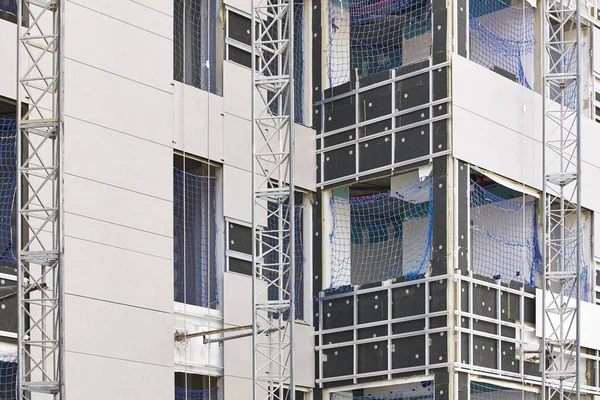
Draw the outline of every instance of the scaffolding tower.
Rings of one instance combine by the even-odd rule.
[[[543,127],[543,174],[544,254],[543,301],[544,314],[541,352],[540,357],[543,367],[542,381],[544,398],[555,400],[580,398],[580,342],[581,262],[581,233],[582,229],[580,200],[581,189],[580,185],[581,167],[580,134],[582,99],[580,83],[581,71],[581,27],[580,4],[579,0],[545,0],[544,5],[543,28],[544,32],[543,107],[544,112]]]
[[[18,210],[17,226],[18,290],[18,377],[18,399],[51,397],[57,399],[64,399],[63,361],[64,299],[63,270],[63,229],[62,164],[63,100],[64,20],[64,0],[18,0],[18,20],[17,75],[18,173],[16,206]]]
[[[252,26],[255,30],[252,42],[252,137],[253,155],[252,175],[253,195],[252,224],[255,244],[253,248],[253,358],[253,399],[295,399],[294,366],[295,281],[294,248],[294,119],[293,46],[293,2],[289,0],[252,0]],[[276,227],[269,226],[269,220],[277,221]]]

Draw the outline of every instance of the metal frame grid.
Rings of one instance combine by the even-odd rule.
[[[438,73],[450,65],[450,61],[436,64],[430,59],[428,65],[415,71],[399,75],[396,70],[390,70],[391,78],[361,88],[360,81],[356,82],[353,89],[341,94],[320,100],[314,105],[316,114],[314,118],[321,118],[321,127],[325,126],[325,108],[337,100],[352,96],[356,105],[354,123],[337,129],[326,132],[324,128],[316,135],[318,146],[316,152],[317,158],[320,158],[321,166],[325,163],[327,152],[338,149],[352,146],[352,150],[356,156],[355,173],[335,179],[325,180],[325,167],[319,168],[319,180],[316,187],[330,187],[351,179],[355,180],[388,170],[399,170],[412,164],[451,154],[451,150],[438,149],[434,148],[433,123],[450,119],[450,112],[445,112],[439,115],[435,115],[434,110],[448,105],[451,101],[451,96],[433,100],[433,74]],[[429,126],[429,154],[405,161],[395,161],[395,133],[406,131],[422,126]],[[430,101],[421,105],[401,110],[397,109],[394,95],[397,85],[401,85],[402,81],[425,73],[429,74],[429,95]],[[365,171],[360,170],[359,154],[361,145],[368,141],[382,137],[391,135],[392,148],[390,165],[385,166]],[[358,106],[361,94],[385,85],[390,85],[392,94],[389,113],[385,115],[360,122]],[[396,126],[396,118],[416,112],[426,110],[430,116],[422,121],[402,126]],[[365,136],[358,134],[361,128],[387,119],[391,120],[391,129]],[[326,146],[324,139],[348,131],[354,131],[353,138],[338,144]]]
[[[581,189],[580,132],[582,100],[580,83],[581,69],[581,9],[580,2],[575,0],[544,0],[543,19],[543,63],[543,111],[543,187],[544,261],[543,300],[544,316],[540,357],[545,360],[542,377],[544,397],[550,399],[567,399],[574,394],[578,400],[581,392],[580,363],[580,317],[579,312],[581,300],[580,285],[581,263],[580,254],[581,242],[579,233],[582,227],[580,199]],[[575,88],[576,103],[568,99]],[[569,37],[567,30],[576,29],[575,37]],[[576,227],[571,226],[573,217],[576,221]],[[576,234],[568,235],[574,229]]]
[[[431,374],[433,369],[447,367],[452,364],[447,360],[439,360],[435,362],[430,359],[430,349],[428,344],[425,348],[424,364],[412,367],[393,368],[392,359],[397,356],[392,342],[396,339],[425,336],[425,343],[430,343],[432,335],[449,335],[452,330],[452,326],[430,327],[430,319],[438,317],[444,317],[448,316],[448,310],[430,311],[430,284],[450,279],[452,275],[440,275],[416,280],[393,283],[386,281],[384,285],[337,294],[323,296],[318,298],[318,314],[320,330],[315,332],[318,342],[315,348],[320,368],[316,383],[322,389],[327,383],[352,380],[352,384],[358,384],[361,379],[386,375],[388,380],[393,379],[394,375],[402,373],[418,373],[422,372],[426,375]],[[424,313],[403,317],[393,318],[392,311],[393,298],[392,290],[417,285],[424,285],[425,294]],[[358,318],[358,296],[381,291],[387,291],[387,319],[373,322],[359,323]],[[359,373],[358,362],[358,345],[377,342],[387,341],[386,349],[388,362],[386,369],[380,371]],[[350,375],[343,375],[331,377],[324,377],[324,350],[340,348],[352,345],[353,373]],[[353,312],[353,324],[337,328],[324,329],[323,315],[327,313],[324,309],[324,303],[334,299],[341,299],[346,298],[349,305],[351,301],[355,306]],[[401,333],[393,333],[393,325],[397,323],[403,323],[423,320],[424,329]],[[358,334],[359,330],[373,327],[386,327],[387,333],[383,335],[360,339]],[[328,335],[352,331],[352,340],[331,343],[327,343],[324,337]]]
[[[253,335],[253,399],[295,399],[294,362],[294,330],[295,318],[284,318],[284,314],[295,316],[295,287],[289,282],[295,282],[294,243],[294,218],[285,218],[285,210],[294,210],[294,131],[293,34],[294,17],[293,2],[289,0],[252,0],[252,27],[259,26],[252,38],[252,124],[253,148],[252,182],[253,190],[252,225],[255,244],[253,248]],[[276,216],[279,222],[275,229],[268,229],[269,216]],[[279,291],[278,300],[268,300],[268,292]],[[270,264],[265,262],[266,257],[274,255],[277,262]],[[269,207],[269,203],[275,203],[276,207]]]
[[[28,399],[40,393],[52,395],[56,399],[64,399],[63,346],[64,315],[63,304],[64,293],[63,276],[63,207],[62,190],[63,112],[62,101],[64,88],[63,83],[64,43],[63,38],[64,0],[24,0],[19,2],[18,19],[18,41],[17,60],[28,61],[18,66],[17,113],[18,117],[18,168],[17,205],[19,212],[17,227],[19,324],[18,333],[19,363],[19,398]],[[24,110],[22,104],[28,104]]]

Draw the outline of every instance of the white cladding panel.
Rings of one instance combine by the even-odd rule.
[[[224,216],[246,222],[251,224],[252,218],[252,176],[251,172],[226,165],[223,166],[223,176]]]
[[[173,363],[173,317],[171,313],[156,312],[138,307],[134,307],[72,295],[67,295],[65,299],[65,326],[67,339],[65,349],[68,351],[106,357],[172,367]],[[152,282],[148,282],[150,291]]]
[[[173,36],[173,2],[162,0],[149,0],[152,6],[160,3],[163,6],[153,8],[146,6],[147,1],[119,0],[105,0],[101,1],[93,0],[77,0],[76,2],[72,1],[67,1],[67,12],[72,8],[85,8],[96,11],[111,17],[124,23],[132,25],[164,37],[171,40]],[[149,53],[152,50],[148,49]]]
[[[224,136],[226,145],[224,149],[224,155],[225,163],[231,166],[242,169],[250,172],[252,168],[252,124],[249,120],[235,116],[231,114],[225,114],[224,119]]]
[[[173,112],[173,99],[171,94],[89,66],[66,59],[65,68],[69,78],[65,80],[65,108],[67,116],[80,119],[141,138],[156,142],[168,146],[172,146]],[[135,149],[130,150],[135,154]]]
[[[65,173],[89,179],[157,198],[171,201],[173,194],[173,172],[172,168],[173,152],[171,147],[162,145],[114,130],[73,118],[67,118],[65,122],[65,132],[76,132],[65,137]],[[67,191],[67,197],[71,194]]]
[[[223,90],[224,112],[249,120],[251,119],[252,106],[251,91],[251,73],[250,69],[238,65],[231,62],[225,61],[223,64]]]
[[[170,38],[161,36],[136,26],[124,23],[120,20],[85,7],[72,6],[66,8],[65,20],[85,22],[77,24],[65,24],[65,57],[149,86],[171,93],[173,89],[171,84],[173,76],[173,44]],[[90,37],[93,37],[93,45],[90,45]]]
[[[141,194],[133,191],[71,175],[65,175],[65,185],[69,190],[65,197],[65,212],[108,223],[145,232],[149,234],[171,238],[173,234],[173,206],[171,201]],[[168,170],[168,164],[163,167]]]
[[[453,54],[453,153],[455,157],[540,190],[542,189],[542,96],[519,85],[460,56]],[[582,160],[582,206],[595,210],[600,210],[600,188],[594,183],[600,181],[600,159],[594,154],[600,143],[597,133],[597,124],[584,116],[582,126],[581,138]]]
[[[0,19],[0,71],[2,71],[0,78],[0,95],[14,100],[16,97],[16,79],[17,75],[16,70],[17,34],[16,24],[6,21]]]
[[[106,245],[155,256],[170,260],[173,260],[173,241],[172,237],[163,236],[98,220],[88,217],[66,213],[64,218],[65,226],[65,235],[68,237],[73,237]],[[102,258],[102,253],[97,254],[90,254],[87,256]]]
[[[129,250],[83,240],[67,237],[65,241],[65,263],[69,271],[65,275],[65,289],[68,294],[72,294],[165,312],[172,312],[173,306],[173,260],[153,256]],[[107,315],[108,321],[112,318]]]
[[[173,121],[174,125],[173,146],[177,149],[201,157],[218,162],[223,162],[223,97],[190,86],[175,82],[174,98],[175,112]]]
[[[66,398],[92,400],[123,399],[133,399],[156,400],[172,399],[174,390],[173,367],[141,363],[119,359],[100,357],[72,352],[66,352],[65,363],[67,381],[66,388]]]

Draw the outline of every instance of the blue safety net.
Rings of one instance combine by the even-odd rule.
[[[425,275],[428,271],[430,263],[430,248],[432,233],[432,178],[428,177],[423,180],[417,180],[390,191],[362,197],[348,198],[333,196],[330,204],[332,215],[332,231],[330,235],[331,267],[331,279],[330,290],[335,289],[339,291],[349,290],[351,286],[374,283],[393,278],[417,279]]]
[[[303,21],[304,17],[304,4],[295,3],[294,6],[294,118],[296,123],[303,123],[304,121],[303,101],[304,91],[304,61],[305,57],[304,50],[304,25]]]
[[[593,298],[590,294],[590,280],[589,267],[585,255],[585,247],[589,240],[590,244],[591,242],[590,238],[586,238],[585,235],[586,228],[583,226],[579,236],[580,243],[579,256],[581,261],[580,284],[580,288],[581,300],[587,302],[592,302]],[[566,229],[565,234],[566,238],[565,243],[566,248],[565,252],[574,262],[569,264],[565,263],[565,268],[571,271],[575,270],[576,266],[575,262],[577,249],[575,229],[571,230]],[[565,290],[565,295],[575,298],[577,294],[575,285],[567,282]],[[553,238],[557,240],[560,231],[559,229],[553,229]]]
[[[12,227],[14,199],[17,181],[16,148],[16,120],[13,118],[0,117],[0,265],[11,267],[16,267],[16,259],[14,253],[13,234]]]
[[[289,207],[284,204],[282,212],[283,220],[276,215],[277,204],[271,202],[268,206],[269,211],[268,226],[262,232],[264,244],[264,250],[263,273],[271,282],[275,282],[276,284],[268,288],[268,300],[278,300],[283,292],[284,299],[289,299],[289,270],[288,266],[289,260],[288,256],[290,243],[289,234],[286,233],[283,238],[283,248],[288,250],[286,252],[286,257],[281,260],[285,266],[281,273],[279,269],[282,264],[279,259],[280,255],[276,248],[279,241],[278,236],[281,231],[289,232],[289,225],[290,217]],[[295,272],[294,276],[295,304],[295,312],[297,320],[303,320],[302,293],[303,271],[304,259],[302,233],[302,215],[303,205],[296,203],[294,217],[295,227],[294,244],[295,242],[294,252]],[[283,314],[284,319],[288,319],[288,313]],[[281,294],[278,285],[284,287]]]
[[[18,369],[17,358],[15,354],[0,354],[0,400],[17,400],[17,379]]]
[[[216,92],[215,68],[216,52],[215,38],[217,14],[215,0],[174,0],[174,17],[173,46],[174,52],[173,79],[178,81],[212,93]]]
[[[427,59],[431,53],[432,38],[431,19],[431,2],[426,0],[329,0],[328,5],[328,18],[327,25],[329,40],[325,61],[330,88],[348,82],[352,74],[363,77]]]
[[[572,47],[568,50],[565,50],[565,55],[555,50],[562,48],[569,48],[570,43],[560,44],[555,42],[551,50],[548,50],[549,58],[549,63],[552,74],[560,75],[576,74],[577,70],[577,54],[576,47]],[[572,110],[577,107],[577,81],[570,79],[565,79],[565,84],[564,89],[557,80],[555,85],[548,85],[547,95],[558,104]],[[583,52],[584,48],[583,42],[580,47]]]
[[[528,78],[533,76],[535,39],[534,34],[534,9],[524,1],[523,6],[515,7],[500,0],[469,0],[469,59],[487,68],[492,69],[516,81],[527,88],[532,88]]]
[[[214,308],[218,302],[215,245],[216,232],[215,215],[215,188],[216,178],[196,175],[174,168],[174,291],[175,301],[205,307]]]
[[[394,391],[390,391],[385,393],[381,393],[381,389],[377,388],[368,389],[364,389],[365,395],[353,395],[350,393],[332,393],[330,396],[330,400],[432,400],[435,398],[433,381],[427,382],[424,382],[405,389]],[[369,391],[376,391],[376,393],[368,394]]]
[[[175,400],[218,400],[218,388],[206,389],[187,389],[180,387],[175,387]]]
[[[471,232],[471,269],[474,273],[505,282],[518,281],[531,285],[536,285],[536,275],[541,273],[542,257],[539,249],[536,212],[536,201],[524,201],[520,198],[512,199],[504,199],[486,190],[472,180],[470,198]]]
[[[522,390],[523,389],[508,388],[487,383],[471,382],[470,385],[470,400],[500,400],[504,399],[527,400],[538,400],[538,394],[534,392]]]

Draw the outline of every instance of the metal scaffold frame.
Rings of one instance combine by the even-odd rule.
[[[255,244],[253,248],[253,336],[253,400],[261,398],[272,400],[295,399],[294,364],[295,283],[294,170],[294,142],[293,23],[293,2],[289,0],[252,0],[252,27],[256,27],[252,43],[252,123],[253,157],[252,174],[253,196],[252,221]],[[271,217],[278,221],[277,227],[269,226]],[[269,300],[268,293],[276,293],[276,299]]]
[[[40,393],[56,399],[64,399],[63,346],[64,314],[63,303],[64,294],[63,275],[63,205],[62,186],[63,116],[64,10],[64,0],[18,0],[17,98],[18,148],[18,177],[16,206],[18,210],[17,226],[18,290],[18,338],[19,364],[18,399],[45,398]]]
[[[581,249],[581,237],[582,228],[580,200],[581,196],[581,156],[580,135],[582,99],[580,82],[581,76],[581,27],[580,4],[579,0],[545,0],[544,5],[543,28],[544,32],[543,53],[544,61],[543,84],[544,93],[543,148],[544,263],[543,294],[544,319],[540,359],[544,361],[542,380],[544,399],[560,400],[580,397],[580,317],[581,289],[580,280],[582,268]],[[573,92],[576,98],[573,102]]]

